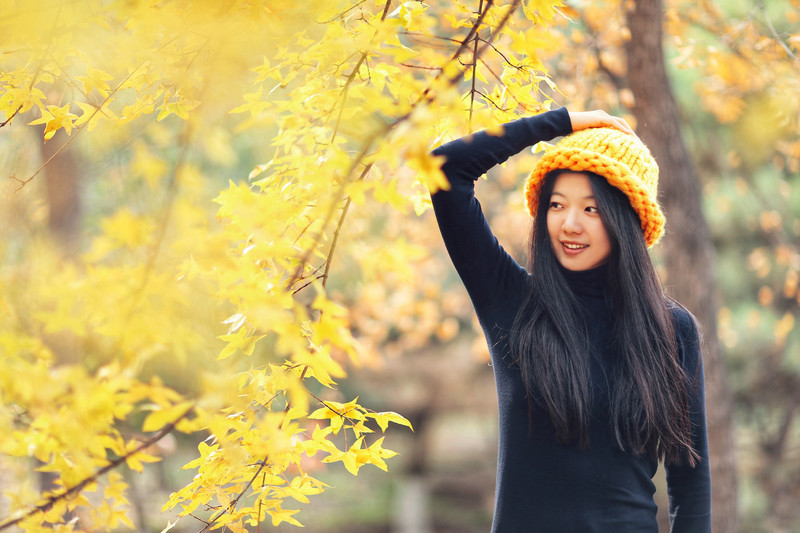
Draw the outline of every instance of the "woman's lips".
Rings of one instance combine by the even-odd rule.
[[[579,254],[586,249],[589,245],[577,243],[566,242],[562,242],[562,248],[567,255],[575,255]]]

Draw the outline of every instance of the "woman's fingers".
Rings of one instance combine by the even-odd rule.
[[[633,130],[625,120],[619,117],[613,116],[602,110],[592,110],[594,111],[574,112],[570,112],[570,118],[573,127],[573,131],[577,131],[588,128],[599,127],[611,127],[630,134],[634,134]]]
[[[630,126],[624,119],[617,117],[612,117],[614,120],[614,127],[622,131],[630,134],[635,135],[634,131]]]

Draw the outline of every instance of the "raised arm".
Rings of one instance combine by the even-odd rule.
[[[504,125],[502,135],[493,135],[482,132],[450,142],[434,150],[434,155],[446,157],[442,168],[451,185],[450,189],[437,192],[432,198],[436,217],[449,254],[476,307],[487,305],[505,297],[508,291],[519,291],[526,271],[508,255],[491,232],[478,202],[474,196],[474,182],[489,169],[534,144],[586,128],[599,127],[612,127],[633,135],[632,130],[625,120],[600,110],[573,112],[561,108],[535,116],[523,118]]]
[[[503,297],[508,290],[520,290],[526,275],[525,270],[508,255],[491,232],[480,205],[474,195],[474,182],[489,169],[537,142],[568,134],[572,131],[569,115],[565,107],[536,116],[523,118],[504,125],[502,135],[493,135],[482,132],[450,142],[434,150],[434,155],[446,157],[442,169],[450,183],[450,189],[437,192],[432,196],[433,206],[444,242],[456,269],[465,285],[476,308],[488,305]]]

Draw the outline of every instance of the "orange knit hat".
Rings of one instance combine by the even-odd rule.
[[[527,205],[531,216],[535,217],[540,187],[546,174],[552,170],[561,169],[592,172],[605,178],[613,186],[621,190],[628,198],[633,208],[639,217],[647,246],[652,247],[664,233],[665,219],[657,201],[658,166],[648,149],[637,137],[611,128],[589,128],[574,133],[564,138],[542,156],[527,180],[525,190]]]

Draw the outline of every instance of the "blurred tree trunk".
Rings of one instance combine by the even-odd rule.
[[[56,153],[67,139],[63,131],[58,131],[50,141],[41,141],[39,146],[42,163],[49,161],[43,172],[45,197],[48,208],[48,228],[51,238],[65,258],[72,258],[77,252],[79,237],[81,205],[78,186],[79,182],[78,164],[75,157],[69,149]],[[66,332],[43,334],[43,341],[54,352],[60,364],[75,364],[79,361],[77,339],[73,334]],[[48,491],[57,489],[56,481],[57,475],[52,472],[38,472],[39,490]],[[41,138],[44,134],[44,126],[38,130]]]
[[[663,12],[661,0],[635,0],[627,14],[631,38],[627,45],[628,81],[635,98],[634,114],[637,121],[637,133],[651,149],[660,166],[662,202],[668,221],[667,233],[662,244],[670,293],[694,313],[702,325],[707,391],[706,395],[711,459],[710,464],[713,486],[713,532],[734,533],[738,528],[737,497],[737,482],[731,396],[727,384],[722,351],[716,328],[718,305],[713,267],[714,255],[710,230],[702,212],[700,186],[680,130],[678,109],[670,87],[665,65],[662,44],[662,24]]]
[[[39,144],[42,163],[48,162],[43,170],[44,192],[48,213],[48,229],[52,241],[57,247],[63,258],[67,260],[74,259],[79,252],[81,215],[80,180],[78,158],[70,147],[59,152],[59,148],[67,141],[68,137],[63,131],[59,131],[51,140],[43,141]],[[77,336],[67,331],[43,334],[43,340],[56,355],[60,364],[73,364],[79,362],[79,348]],[[43,137],[44,127],[39,130]]]
[[[65,255],[70,257],[77,253],[77,247],[79,242],[81,206],[79,185],[80,179],[77,160],[73,151],[68,148],[57,153],[58,149],[65,143],[68,137],[60,130],[52,139],[39,145],[43,162],[50,161],[44,169],[45,192],[47,204],[49,209],[48,228],[54,241],[58,244]]]

